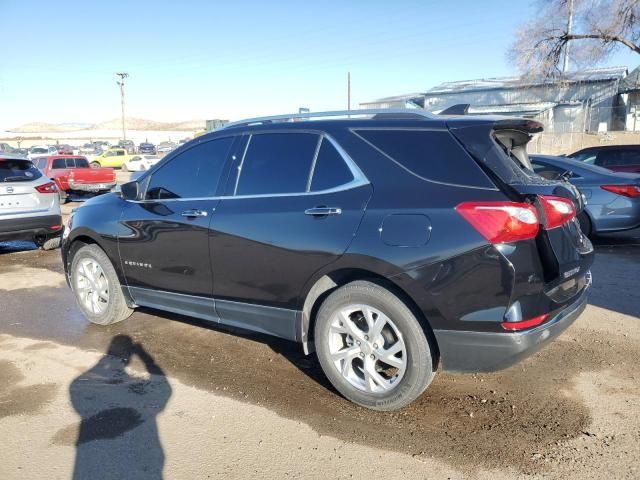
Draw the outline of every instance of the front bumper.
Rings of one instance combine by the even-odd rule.
[[[76,191],[91,192],[96,192],[110,190],[116,186],[116,182],[100,183],[90,184],[76,183],[69,180],[69,186],[70,190]]]
[[[45,215],[38,216],[8,219],[4,219],[0,220],[0,240],[20,240],[24,239],[31,240],[34,236],[58,234],[62,232],[62,220],[61,215]]]
[[[511,366],[534,353],[558,336],[574,322],[586,308],[589,288],[585,287],[577,300],[555,315],[552,319],[533,329],[520,332],[483,332],[444,330],[434,330],[440,353],[444,371],[455,372],[487,372],[500,370]]]

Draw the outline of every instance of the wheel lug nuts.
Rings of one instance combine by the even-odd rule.
[[[357,339],[356,343],[359,347],[361,344],[362,343],[358,340]]]
[[[379,345],[375,344],[372,346],[376,349],[379,347],[377,346]]]
[[[375,359],[375,355],[373,354],[371,354],[370,357],[371,359]]]
[[[364,339],[368,341],[369,339],[369,337],[365,335]]]
[[[361,358],[365,358],[363,357],[365,356],[364,353],[360,353],[359,355]]]

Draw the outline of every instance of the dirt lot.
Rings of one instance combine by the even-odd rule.
[[[640,478],[640,288],[640,232],[599,239],[590,304],[580,320],[555,342],[525,362],[500,373],[464,376],[439,374],[428,391],[410,407],[395,413],[374,413],[348,403],[331,389],[313,357],[304,357],[299,346],[267,337],[219,328],[195,320],[147,310],[137,312],[124,323],[108,327],[91,326],[82,317],[64,280],[58,251],[40,252],[27,243],[0,244],[0,479],[47,478],[115,478],[158,478],[161,471],[171,479],[268,477],[273,478],[508,478],[521,477],[585,478]]]

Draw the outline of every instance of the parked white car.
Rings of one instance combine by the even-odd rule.
[[[15,240],[32,240],[41,248],[46,250],[58,248],[63,230],[58,191],[55,183],[40,172],[30,160],[8,155],[0,154],[0,241]]]
[[[130,171],[134,172],[139,171],[143,171],[147,170],[153,166],[161,160],[161,157],[154,155],[134,155],[130,160],[123,163],[122,169],[126,171]]]
[[[30,161],[37,157],[41,156],[56,155],[58,154],[58,149],[54,146],[42,145],[38,145],[30,148],[27,157]]]

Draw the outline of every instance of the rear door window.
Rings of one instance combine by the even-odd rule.
[[[172,159],[151,176],[147,189],[146,198],[151,200],[185,198],[199,198],[215,196],[220,179],[234,138],[229,136],[197,145],[183,152]]]
[[[14,182],[35,180],[43,176],[41,173],[30,161],[24,160],[0,160],[0,182]]]
[[[310,191],[316,192],[341,186],[351,182],[354,178],[352,173],[344,159],[328,139],[323,138],[316,160],[310,187]]]
[[[242,164],[235,191],[235,195],[256,195],[298,193],[306,192],[312,164],[320,138],[318,134],[282,132],[278,133],[252,134]]]
[[[57,158],[52,161],[52,169],[63,169],[67,168],[67,164],[66,159],[62,158]]]
[[[413,174],[425,180],[449,184],[481,187],[485,188],[489,185],[486,176],[474,161],[455,140],[448,131],[439,130],[399,129],[365,129],[354,132],[388,158]]]

